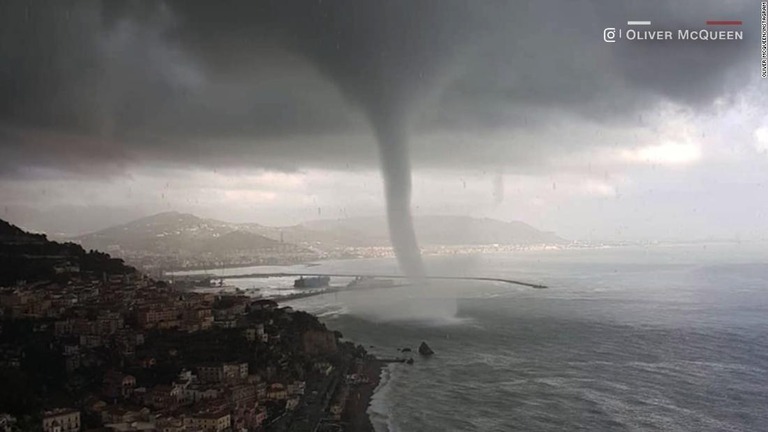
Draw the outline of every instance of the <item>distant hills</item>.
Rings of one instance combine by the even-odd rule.
[[[559,244],[567,242],[553,233],[541,231],[523,222],[505,222],[492,219],[442,215],[440,216],[420,216],[415,218],[414,225],[420,244],[427,246],[452,245],[482,245],[493,244],[516,245],[549,244]],[[362,238],[370,245],[389,245],[389,232],[386,220],[382,217],[367,217],[333,220],[322,220],[305,223],[304,227],[315,232],[338,233],[343,236],[358,239]]]
[[[74,238],[85,247],[104,250],[139,251],[152,254],[201,253],[225,253],[241,251],[263,251],[282,247],[283,243],[278,240],[258,234],[258,224],[234,224],[211,219],[200,218],[193,215],[176,212],[166,212],[143,218],[124,224]]]
[[[132,222],[78,237],[74,239],[87,248],[111,251],[116,249],[160,253],[176,253],[183,250],[204,253],[224,253],[247,250],[252,251],[294,248],[309,248],[321,250],[350,247],[386,246],[390,245],[387,225],[384,218],[371,217],[313,221],[298,225],[279,227],[270,227],[253,223],[232,223],[176,212],[166,212],[136,220]],[[559,244],[567,242],[553,233],[540,231],[523,222],[506,222],[490,219],[482,219],[460,216],[426,216],[415,218],[415,229],[423,246],[501,244],[510,245]]]

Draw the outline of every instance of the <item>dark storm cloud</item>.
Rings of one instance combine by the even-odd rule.
[[[717,97],[738,93],[757,73],[754,64],[757,34],[754,4],[746,1],[727,2],[707,1],[702,2],[682,1],[558,2],[544,1],[508,10],[507,27],[493,33],[466,62],[465,71],[443,92],[442,124],[453,124],[459,128],[474,124],[517,124],[524,126],[537,121],[536,114],[529,114],[532,109],[553,108],[594,121],[633,121],[637,112],[652,109],[661,99],[703,109]],[[745,42],[739,43],[688,42],[678,41],[634,43],[604,43],[601,32],[607,27],[624,27],[627,20],[651,20],[655,29],[704,28],[704,22],[714,16],[744,19]]]
[[[758,70],[748,55],[758,53],[756,27],[757,5],[751,1],[517,2],[436,1],[323,1],[163,2],[3,2],[0,6],[0,173],[18,172],[29,165],[78,170],[103,163],[139,163],[158,159],[176,163],[257,165],[285,169],[306,166],[376,166],[373,138],[359,139],[377,133],[369,119],[414,126],[419,131],[460,129],[480,132],[489,128],[533,128],[550,118],[536,113],[563,113],[603,122],[631,121],[637,112],[647,110],[663,99],[704,108],[715,98],[737,93]],[[740,43],[603,43],[602,28],[622,25],[627,19],[649,19],[665,27],[701,27],[705,18],[744,19],[745,40]],[[438,157],[440,150],[433,141],[428,149],[415,149],[421,163],[449,163],[464,164],[456,146],[449,157]]]

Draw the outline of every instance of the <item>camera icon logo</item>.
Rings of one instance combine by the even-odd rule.
[[[609,27],[604,29],[603,35],[604,41],[608,43],[612,43],[616,42],[616,28],[612,27]]]

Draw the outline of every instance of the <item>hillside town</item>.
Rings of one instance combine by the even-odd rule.
[[[1,236],[3,264],[16,260],[28,267],[30,261],[53,266],[47,276],[5,284],[0,290],[0,382],[0,431],[153,431],[176,432],[372,430],[365,412],[368,404],[349,398],[363,387],[370,392],[378,381],[378,361],[307,313],[279,306],[275,301],[244,296],[189,292],[167,282],[154,280],[102,253],[95,266],[86,259],[92,252],[71,253],[73,246],[59,245],[39,236],[29,236],[7,223]],[[60,255],[26,253],[21,259],[13,252],[44,247],[71,252]]]

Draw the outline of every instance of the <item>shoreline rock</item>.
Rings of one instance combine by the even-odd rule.
[[[423,340],[418,349],[419,354],[423,356],[430,356],[434,354],[434,352],[425,341],[424,342]]]

